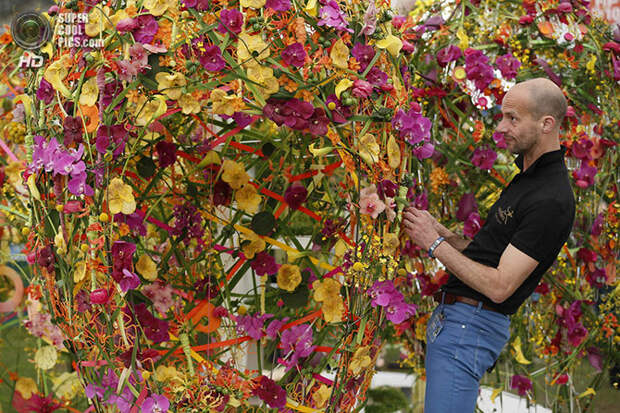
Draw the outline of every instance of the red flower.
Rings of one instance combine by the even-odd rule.
[[[511,388],[517,389],[519,396],[525,396],[528,391],[532,389],[532,384],[531,380],[524,376],[518,375],[513,375],[511,381]]]
[[[258,386],[253,390],[253,394],[257,396],[262,400],[267,403],[268,406],[272,408],[283,408],[286,404],[286,391],[272,380],[263,375],[258,380]]]

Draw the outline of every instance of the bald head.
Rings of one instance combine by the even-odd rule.
[[[538,118],[549,115],[555,119],[558,130],[566,114],[567,108],[567,102],[561,89],[555,83],[548,79],[544,78],[535,78],[516,84],[513,88],[525,90],[529,96],[529,108],[533,117]]]

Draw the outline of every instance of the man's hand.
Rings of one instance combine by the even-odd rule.
[[[412,241],[426,251],[439,236],[439,230],[441,226],[434,217],[426,211],[420,210],[412,206],[405,208],[403,215],[403,229]]]

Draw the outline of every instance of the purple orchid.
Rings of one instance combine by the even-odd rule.
[[[373,90],[373,85],[365,80],[360,79],[356,79],[354,82],[352,92],[353,96],[360,98],[366,98],[370,96]]]
[[[582,138],[572,144],[571,149],[572,154],[577,158],[581,160],[588,160],[592,159],[591,154],[591,149],[594,145],[592,141],[584,137]]]
[[[477,212],[473,212],[469,214],[464,223],[463,234],[469,237],[472,238],[477,234],[480,229],[482,225],[480,216]]]
[[[160,343],[169,340],[169,335],[168,331],[169,325],[167,321],[156,318],[148,309],[144,303],[139,303],[134,305],[135,314],[147,338],[155,343]],[[127,308],[125,308],[126,313],[130,314]]]
[[[54,89],[52,85],[43,78],[41,78],[41,81],[37,90],[36,95],[37,99],[42,100],[46,104],[50,104],[54,97]]]
[[[311,103],[294,98],[288,101],[286,106],[283,108],[284,122],[285,125],[293,129],[300,130],[306,129],[309,125],[309,119],[314,112],[314,108]]]
[[[430,138],[431,123],[429,119],[412,109],[411,109],[406,113],[400,108],[392,120],[392,127],[399,132],[400,137],[413,145],[423,142],[427,142]]]
[[[102,99],[102,103],[104,108],[110,105],[115,98],[116,98],[123,89],[122,81],[115,79],[110,82],[106,83],[101,92]],[[122,98],[114,109],[119,109],[122,104],[127,98]]]
[[[156,18],[150,14],[145,14],[139,15],[135,18],[135,23],[136,27],[133,31],[133,35],[136,42],[144,44],[150,43],[153,39],[159,28]]]
[[[377,192],[381,200],[383,200],[387,197],[392,198],[396,196],[398,192],[398,185],[391,181],[386,179],[381,181],[377,185]]]
[[[498,148],[502,149],[507,148],[507,145],[505,141],[505,137],[503,133],[501,132],[494,132],[492,136],[492,138],[494,141],[497,147]]]
[[[313,113],[309,120],[309,124],[308,129],[311,134],[316,136],[325,135],[327,134],[328,130],[329,119],[324,109],[322,108],[315,108]]]
[[[291,1],[289,0],[267,0],[265,4],[265,7],[269,8],[275,11],[279,11],[282,12],[290,10],[291,6]]]
[[[85,171],[76,175],[72,175],[70,180],[68,181],[67,186],[71,193],[78,196],[83,194],[86,196],[90,196],[94,195],[94,191],[92,187],[86,183],[87,175]]]
[[[436,57],[438,62],[440,66],[444,67],[451,62],[459,59],[462,55],[461,49],[453,44],[439,50]]]
[[[66,116],[63,122],[63,127],[64,139],[63,143],[65,147],[70,146],[73,142],[80,143],[84,140],[82,139],[83,132],[82,119],[78,117]]]
[[[377,67],[373,66],[369,71],[366,77],[366,80],[375,86],[380,88],[387,85],[388,75]]]
[[[257,381],[257,386],[253,390],[253,394],[257,396],[267,404],[271,408],[280,410],[286,406],[287,398],[287,392],[274,381],[266,376],[262,375]]]
[[[345,18],[345,16],[340,9],[338,4],[335,0],[330,0],[320,9],[319,14],[321,18],[316,24],[320,26],[326,25],[325,26],[334,28],[338,30],[344,30],[350,33],[354,33],[352,29],[348,28],[348,24]]]
[[[204,52],[199,53],[199,59],[200,63],[205,69],[209,71],[218,72],[224,69],[227,64],[222,56],[220,48],[216,45],[211,46],[207,46]]]
[[[582,160],[579,170],[573,171],[573,176],[575,180],[575,184],[579,187],[583,189],[593,185],[594,183],[595,176],[597,172],[597,168],[588,164],[585,160]]]
[[[478,208],[474,193],[465,193],[460,199],[458,203],[458,208],[456,214],[456,218],[460,221],[465,221],[472,212],[476,212]]]
[[[511,379],[511,388],[517,389],[519,396],[525,396],[532,387],[532,383],[530,379],[524,376],[520,375],[513,375]]]
[[[96,136],[95,146],[98,152],[102,154],[106,153],[111,144],[113,144],[112,148],[112,152],[114,159],[123,153],[128,136],[128,132],[122,124],[116,124],[114,125],[103,125],[99,126]]]
[[[175,143],[162,140],[155,145],[158,158],[160,168],[165,168],[172,165],[176,162],[176,154],[177,148]]]
[[[484,145],[475,149],[471,159],[472,163],[479,168],[484,170],[488,170],[492,168],[495,161],[497,157],[497,153],[493,149],[486,145]]]
[[[414,198],[413,204],[414,202],[414,207],[421,210],[427,210],[429,205],[428,199],[428,195],[426,189],[424,189],[421,194],[420,194]]]
[[[146,398],[142,404],[141,409],[141,413],[163,413],[167,412],[170,406],[170,402],[165,396],[156,394],[152,394],[151,396]]]
[[[307,324],[301,324],[292,327],[281,333],[281,343],[283,350],[286,355],[284,359],[279,359],[279,362],[286,366],[286,371],[288,371],[298,363],[299,359],[309,356],[314,350],[316,346],[312,345],[313,335],[311,326]]]
[[[492,67],[488,63],[488,58],[482,51],[470,48],[465,51],[465,70],[467,78],[468,79],[474,82],[475,86],[480,90],[485,90],[494,78],[494,72]]]
[[[115,241],[112,246],[111,250],[112,260],[112,271],[111,275],[114,280],[120,283],[121,280],[126,276],[123,272],[123,270],[131,271],[133,267],[133,255],[136,250],[136,245],[126,241]]]
[[[335,105],[335,108],[330,110],[332,117],[333,122],[338,123],[345,123],[350,116],[352,115],[351,110],[349,107],[343,105],[341,101],[337,97],[335,94],[331,94],[326,98],[325,103],[329,106],[332,101]]]
[[[236,320],[237,324],[237,331],[241,334],[246,334],[251,337],[255,340],[259,340],[266,335],[263,330],[265,321],[273,317],[273,314],[266,313],[261,315],[257,314],[253,315],[237,316]]]
[[[223,9],[220,13],[220,21],[218,26],[216,30],[221,33],[226,34],[224,33],[230,32],[235,34],[239,34],[242,30],[243,26],[243,14],[239,10],[235,9]]]
[[[125,268],[122,271],[123,276],[119,282],[120,287],[123,292],[127,292],[129,290],[137,288],[140,284],[140,280],[138,276],[134,273]]]
[[[351,51],[352,55],[360,65],[361,71],[364,71],[375,55],[375,51],[372,46],[361,43],[356,43],[353,47]]]
[[[276,339],[277,335],[283,326],[288,322],[289,318],[290,317],[286,317],[283,319],[275,319],[271,321],[265,330],[266,336],[272,339]]]
[[[503,77],[510,80],[516,78],[517,72],[521,65],[520,61],[510,53],[505,54],[500,56],[496,58],[496,64],[502,74]]]
[[[291,65],[299,68],[303,66],[307,57],[307,54],[302,44],[297,42],[286,47],[283,51],[281,55],[283,60],[286,65]]]
[[[404,299],[392,302],[386,307],[386,318],[390,321],[395,324],[400,324],[402,323],[416,313],[417,305],[406,303]]]
[[[380,306],[385,308],[386,314],[386,318],[390,321],[396,324],[400,324],[416,313],[416,306],[405,302],[403,294],[399,291],[396,288],[391,280],[387,280],[385,281],[376,281],[367,293],[371,298],[371,304],[373,307]]]
[[[602,233],[604,225],[605,219],[604,213],[599,213],[594,220],[590,229],[590,234],[593,236],[598,236]]]

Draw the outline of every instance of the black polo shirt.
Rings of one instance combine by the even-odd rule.
[[[527,255],[537,260],[539,264],[523,283],[508,299],[501,303],[494,303],[487,297],[466,285],[452,274],[443,290],[453,294],[481,300],[490,306],[505,314],[513,314],[535,289],[546,270],[552,265],[571,232],[575,214],[575,202],[564,160],[565,147],[559,150],[545,153],[536,160],[527,170],[516,175],[502,192],[500,198],[491,208],[483,226],[463,252],[465,256],[477,262],[494,268],[498,266],[502,254],[509,243]],[[523,166],[521,154],[515,161],[521,171]]]

